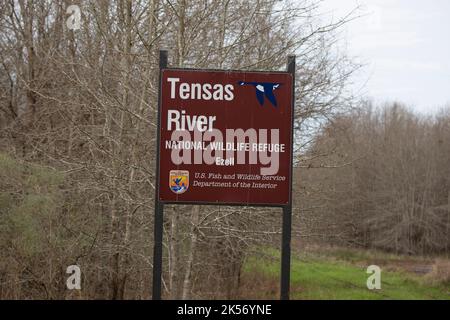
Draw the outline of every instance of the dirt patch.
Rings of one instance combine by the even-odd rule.
[[[302,250],[295,250],[301,255],[306,255],[310,254],[316,256],[338,261],[346,261],[359,267],[364,268],[370,265],[377,265],[387,271],[395,271],[412,273],[421,276],[433,275],[435,279],[448,279],[450,271],[450,259],[446,258],[399,255],[373,250],[364,250],[360,249],[336,247],[324,245],[309,244],[303,246]]]
[[[379,266],[383,269],[387,271],[404,271],[418,275],[425,275],[433,271],[433,261],[427,262],[421,261],[407,260],[403,261],[397,260],[399,261],[387,260],[373,260],[366,263],[374,264]]]
[[[433,265],[432,264],[432,269],[427,275],[427,280],[428,280],[434,283],[439,283],[448,284],[450,287],[450,261],[445,259],[437,259]]]

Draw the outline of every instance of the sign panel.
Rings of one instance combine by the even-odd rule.
[[[160,118],[159,198],[161,202],[176,203],[205,203],[259,205],[285,205],[289,203],[291,181],[290,181],[292,137],[292,75],[287,73],[237,72],[170,69],[163,69],[161,79]]]

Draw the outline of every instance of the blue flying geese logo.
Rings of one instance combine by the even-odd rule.
[[[279,88],[281,84],[280,83],[262,82],[249,82],[239,81],[238,84],[242,86],[245,85],[250,85],[255,87],[256,95],[256,97],[260,105],[263,106],[264,104],[265,97],[269,100],[274,107],[277,107],[277,103],[276,98],[274,94],[274,91]]]

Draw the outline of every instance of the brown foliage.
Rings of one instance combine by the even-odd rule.
[[[297,130],[302,129],[306,119],[325,117],[340,107],[342,89],[355,66],[343,57],[332,54],[334,30],[344,23],[345,19],[324,26],[314,21],[315,3],[308,1],[288,2],[270,1],[168,1],[150,0],[78,1],[82,16],[80,30],[72,31],[66,27],[68,1],[40,1],[0,0],[0,150],[10,155],[20,163],[35,163],[63,175],[64,179],[58,184],[60,201],[52,211],[55,216],[39,229],[39,236],[48,236],[53,243],[25,257],[4,238],[0,243],[0,298],[75,298],[65,287],[65,267],[70,264],[80,264],[83,277],[82,298],[150,299],[152,262],[152,238],[158,68],[158,49],[169,49],[171,66],[205,68],[278,70],[283,67],[288,54],[302,52],[298,59]],[[174,298],[201,297],[206,288],[199,285],[205,277],[214,279],[215,287],[207,290],[219,292],[223,286],[231,297],[247,247],[271,241],[279,232],[279,217],[271,210],[248,208],[206,207],[184,210],[167,207],[165,224],[164,295]],[[20,183],[2,185],[1,193],[22,191]]]

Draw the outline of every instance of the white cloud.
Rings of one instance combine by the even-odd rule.
[[[450,0],[435,0],[426,2],[418,0],[325,0],[323,4],[324,12],[332,13],[335,18],[344,16],[358,6],[360,18],[349,23],[346,28],[347,40],[347,47],[351,56],[356,56],[367,63],[366,74],[361,76],[354,86],[358,89],[369,78],[366,91],[373,95],[376,100],[397,99],[416,106],[419,110],[429,110],[430,106],[438,106],[446,104],[450,99],[450,65],[449,61],[450,53],[450,42],[447,35],[450,30],[450,20],[447,15],[450,11]]]

